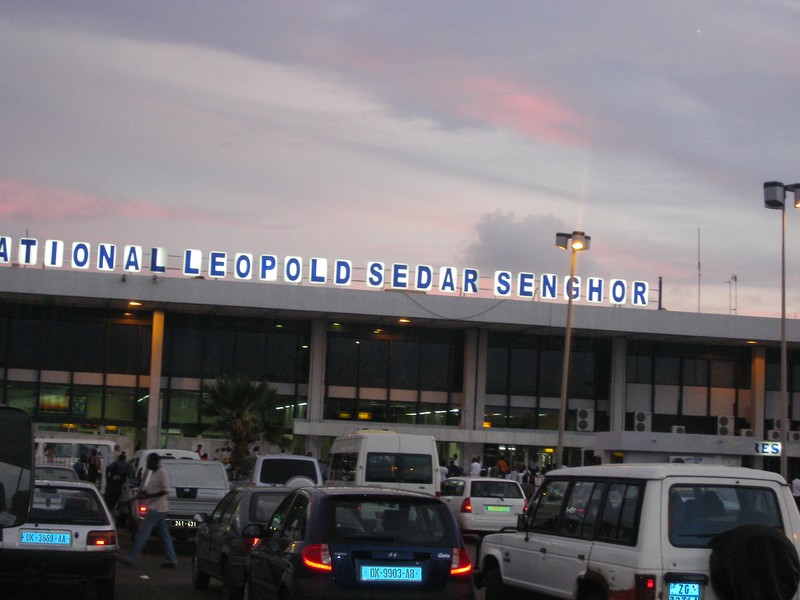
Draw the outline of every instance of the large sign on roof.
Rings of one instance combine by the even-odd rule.
[[[575,302],[583,297],[587,302],[644,307],[648,305],[649,286],[647,282],[575,276],[571,279],[547,273],[537,276],[531,272],[494,271],[490,278],[482,278],[478,269],[403,263],[388,264],[378,261],[368,261],[362,269],[356,269],[350,260],[338,259],[329,262],[326,258],[312,257],[306,261],[298,256],[279,257],[272,254],[235,253],[231,259],[226,252],[185,249],[181,255],[180,273],[186,277],[205,277],[216,279],[252,280],[275,283],[350,286],[356,281],[355,272],[364,270],[363,280],[359,279],[366,288],[477,295],[482,292],[501,298],[532,300],[538,295],[541,300],[571,299]],[[97,244],[95,250],[89,242],[73,242],[69,248],[62,240],[47,240],[42,243],[34,238],[20,238],[15,246],[12,236],[0,236],[0,265],[16,264],[23,266],[40,266],[57,269],[66,268],[107,272],[167,274],[169,255],[164,247],[152,247],[147,251],[140,245]]]

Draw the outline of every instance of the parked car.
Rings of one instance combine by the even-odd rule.
[[[455,517],[463,534],[483,534],[498,531],[505,527],[515,527],[519,516],[525,512],[527,504],[521,485],[514,480],[486,477],[451,477],[441,483],[441,497]]]
[[[71,466],[37,465],[36,464],[34,476],[36,480],[53,480],[80,481],[78,474]]]
[[[228,600],[241,598],[244,585],[245,560],[250,551],[258,541],[258,537],[243,535],[242,530],[252,523],[266,524],[281,501],[291,492],[293,488],[272,486],[238,488],[229,492],[210,514],[203,513],[195,516],[199,524],[196,536],[192,567],[192,579],[193,587],[200,590],[207,589],[211,578],[221,580],[223,584],[223,599]]]
[[[282,600],[300,600],[310,598],[339,598],[353,600],[382,597],[393,598],[401,593],[417,600],[473,599],[472,564],[453,516],[440,499],[425,493],[370,487],[323,487],[298,488],[283,500],[266,525],[252,524],[244,528],[243,535],[261,538],[246,560],[245,596],[249,599],[278,598]]]
[[[267,485],[297,487],[308,485],[322,485],[323,479],[320,466],[316,458],[310,456],[287,454],[266,454],[255,456],[247,457],[240,467],[237,478],[237,485],[254,486],[263,486]]]
[[[221,462],[211,461],[176,459],[161,459],[160,464],[169,474],[173,489],[168,496],[169,510],[167,514],[167,523],[173,537],[180,540],[194,539],[199,524],[195,517],[198,513],[210,513],[229,491],[229,484],[227,474]],[[147,505],[134,499],[131,503],[133,517],[130,521],[131,531],[135,534],[136,530],[147,514]]]
[[[118,550],[117,533],[112,517],[95,486],[90,483],[79,481],[42,481],[36,481],[32,505],[27,521],[20,526],[0,529],[0,578],[8,581],[55,582],[92,582],[97,600],[114,600],[116,564]],[[55,588],[53,598],[59,595]]]
[[[556,470],[549,472],[517,529],[485,536],[479,549],[475,578],[477,587],[486,587],[486,600],[535,595],[580,600],[607,600],[621,598],[677,600],[736,600],[746,598],[797,599],[800,576],[800,516],[788,485],[779,474],[752,469],[714,465],[664,464],[617,464]]]
[[[200,461],[200,456],[194,451],[165,448],[157,449],[139,449],[129,460],[118,503],[119,517],[117,521],[121,524],[127,523],[131,531],[135,530],[136,523],[132,523],[129,519],[132,514],[132,506],[135,510],[136,504],[134,500],[146,475],[147,456],[154,453],[162,459],[176,459]]]

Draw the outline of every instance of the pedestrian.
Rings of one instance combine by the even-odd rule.
[[[482,467],[480,461],[480,457],[475,456],[472,460],[469,473],[471,477],[476,477],[480,476]]]
[[[500,477],[505,479],[509,471],[509,465],[505,459],[504,455],[500,455],[497,461],[495,466],[496,466]]]
[[[203,448],[202,444],[198,444],[195,450],[195,451],[198,455],[202,457],[203,452]]]
[[[79,479],[83,481],[87,480],[87,471],[88,457],[85,453],[80,455],[80,458],[73,464],[73,468],[78,475]]]
[[[177,559],[166,518],[169,509],[169,505],[167,496],[171,489],[171,482],[168,472],[160,466],[160,457],[155,453],[150,453],[147,458],[147,468],[150,472],[136,499],[144,500],[147,508],[147,512],[143,522],[139,525],[129,554],[120,558],[121,562],[129,566],[135,565],[138,556],[154,530],[161,539],[166,560],[161,564],[161,568],[175,568],[177,564]]]
[[[101,483],[102,476],[101,463],[97,448],[93,448],[88,460],[86,480],[92,483],[99,488]]]
[[[535,487],[531,480],[531,474],[527,473],[523,476],[521,486],[524,493],[527,501],[529,501],[535,492]]]
[[[118,515],[117,506],[121,493],[124,479],[127,468],[126,456],[125,452],[121,452],[115,461],[110,464],[106,469],[105,475],[106,479],[106,486],[104,498],[108,507],[114,515]]]
[[[796,504],[800,511],[800,475],[796,474],[794,478],[792,479],[791,484],[792,494],[794,498]]]

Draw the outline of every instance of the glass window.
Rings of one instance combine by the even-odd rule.
[[[358,455],[357,451],[350,453],[335,453],[330,455],[329,474],[327,479],[338,481],[354,481],[355,477]]]
[[[720,534],[744,525],[763,525],[783,531],[783,525],[775,492],[769,488],[762,488],[716,485],[699,485],[681,484],[670,487],[669,504],[669,542],[676,547],[709,547],[713,539]]]
[[[508,377],[509,349],[505,348],[489,347],[487,357],[486,388],[486,392],[492,394],[508,394]]]
[[[387,387],[388,379],[388,369],[389,343],[385,340],[379,340],[363,339],[359,345],[359,364],[358,385],[361,387],[368,387],[383,388]]]
[[[41,344],[42,338],[40,334],[45,324],[35,320],[13,318],[9,320],[8,329],[9,339],[14,341],[14,350],[8,354],[8,366],[18,368],[38,368],[41,360]]]
[[[674,357],[656,356],[655,359],[655,383],[663,385],[679,385],[680,363],[680,358]]]
[[[721,388],[736,388],[736,362],[724,360],[710,360],[710,386]]]
[[[266,372],[267,380],[271,382],[284,382],[291,383],[307,381],[307,365],[303,366],[303,371],[298,372],[298,364],[302,343],[300,336],[293,333],[280,333],[270,332],[267,339],[266,362]],[[355,365],[355,361],[350,364]]]
[[[652,383],[652,357],[647,355],[629,355],[627,358],[626,378],[628,383],[637,383],[648,384]]]
[[[683,385],[690,386],[698,386],[703,387],[708,386],[708,361],[704,359],[690,359],[686,358],[683,363]]]
[[[364,482],[377,483],[431,483],[433,479],[432,456],[425,454],[387,453],[369,452],[367,456]]]
[[[547,482],[545,486],[536,497],[533,508],[529,512],[532,516],[530,524],[531,529],[545,533],[557,533],[560,528],[559,526],[562,509],[567,493],[569,482],[565,481],[551,481]]]
[[[595,392],[595,354],[592,352],[583,352],[577,351],[571,353],[570,360],[569,397],[588,398],[594,398]]]
[[[139,364],[138,356],[140,331],[138,326],[116,324],[112,323],[108,325],[107,363],[107,371],[111,373],[136,374]],[[102,344],[102,338],[94,342]]]
[[[106,397],[105,418],[111,420],[119,420],[130,421],[135,420],[135,412],[138,396],[136,388],[129,388],[115,387],[106,389]],[[96,392],[92,393],[87,391],[86,398],[93,398],[97,396]]]
[[[511,356],[510,379],[508,392],[513,395],[521,395],[534,396],[537,392],[536,388],[537,358],[538,353],[535,349],[519,348],[515,348],[510,350]]]
[[[237,335],[234,361],[237,366],[237,372],[242,373],[252,380],[257,381],[263,381],[265,376],[266,334],[260,331],[239,331]]]
[[[394,340],[391,345],[390,364],[390,382],[389,387],[397,389],[418,389],[418,376],[419,348],[417,342]]]
[[[450,355],[450,345],[442,343],[422,343],[420,346],[420,389],[435,391],[448,391],[449,375],[451,371],[449,359]]]
[[[642,488],[640,484],[613,483],[608,485],[608,493],[601,514],[597,528],[596,537],[601,540],[627,544],[635,543],[638,532],[636,526],[636,516],[638,512]]]
[[[345,386],[357,386],[357,365],[358,347],[354,339],[348,338],[343,338],[329,337],[326,360],[327,370],[326,381],[328,385]]]
[[[189,391],[171,390],[169,393],[169,407],[168,422],[172,424],[185,423],[197,423],[199,415],[199,405],[200,397],[197,392]]]
[[[197,377],[201,376],[201,366],[203,343],[202,331],[198,329],[180,328],[167,330],[165,337],[165,374],[170,374],[174,376]]]
[[[576,481],[570,490],[569,497],[565,505],[564,515],[561,527],[562,534],[572,536],[580,535],[582,531],[584,522],[595,485],[595,482],[590,482]]]
[[[236,332],[229,330],[210,330],[205,332],[206,339],[203,358],[203,377],[215,378],[223,374],[239,373],[238,366],[235,361],[236,353]]]
[[[441,496],[462,496],[465,485],[465,481],[461,479],[449,479],[441,482]]]

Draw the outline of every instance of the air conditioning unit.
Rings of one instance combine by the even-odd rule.
[[[669,463],[680,463],[693,464],[699,461],[693,456],[669,456]]]
[[[634,415],[634,431],[639,432],[647,432],[651,431],[652,425],[652,413],[646,412],[636,412]]]
[[[734,429],[735,421],[734,417],[730,416],[724,416],[717,416],[717,435],[724,436],[729,436],[734,434]]]
[[[577,409],[577,422],[576,427],[578,432],[594,432],[594,423],[595,411],[591,409]]]
[[[675,433],[682,434],[686,433],[685,426],[681,425],[673,425],[671,429],[672,433]]]
[[[791,431],[789,432],[788,433],[788,441],[795,442],[796,442],[800,441],[800,431]]]
[[[767,431],[765,439],[769,441],[780,441],[781,438],[781,434],[780,430],[776,429],[772,429]]]
[[[753,429],[740,429],[739,431],[739,435],[743,437],[753,437],[754,433]]]

